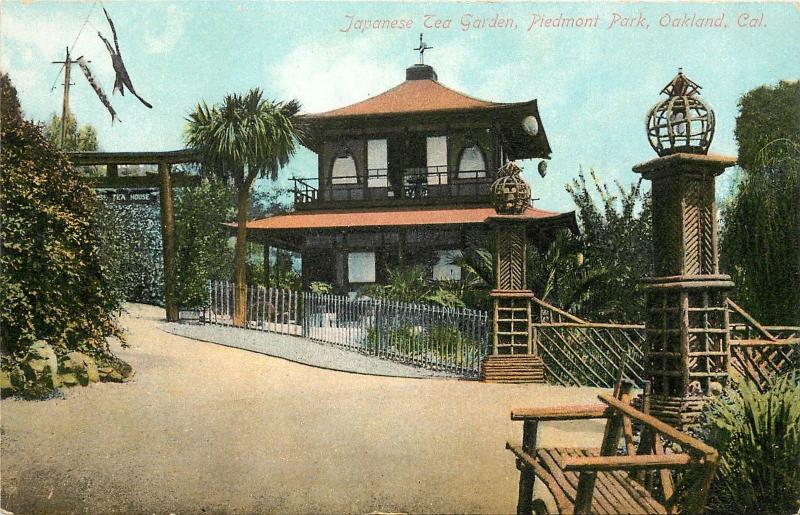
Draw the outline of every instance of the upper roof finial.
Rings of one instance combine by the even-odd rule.
[[[420,55],[420,63],[418,64],[424,64],[424,51],[428,49],[432,49],[434,47],[428,46],[424,43],[423,39],[423,35],[424,34],[420,33],[420,42],[418,47],[413,50],[418,51],[419,51]]]
[[[661,93],[666,94],[671,97],[690,96],[698,94],[701,87],[683,74],[682,67],[678,67],[678,74],[662,89]]]

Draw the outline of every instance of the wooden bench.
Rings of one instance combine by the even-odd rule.
[[[631,406],[630,384],[623,384],[616,395],[602,393],[597,396],[603,404],[535,409],[514,409],[511,413],[512,420],[523,421],[523,440],[521,445],[507,443],[506,447],[516,456],[520,476],[517,512],[521,514],[548,513],[544,499],[533,500],[534,479],[538,477],[553,495],[559,514],[608,513],[701,513],[719,460],[717,450]],[[538,422],[594,419],[607,418],[602,444],[598,449],[576,448],[536,448]],[[633,422],[641,425],[638,447],[634,441]],[[680,480],[673,484],[673,469],[682,469]],[[675,450],[665,449],[663,438],[672,442]],[[624,437],[623,453],[618,453],[620,437]]]

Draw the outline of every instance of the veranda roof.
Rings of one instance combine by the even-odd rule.
[[[484,224],[488,218],[496,215],[496,211],[491,207],[456,207],[442,208],[429,207],[423,208],[369,209],[360,210],[293,212],[250,221],[246,224],[248,229],[261,230],[341,229],[346,228],[374,228],[387,227],[474,224]],[[560,213],[529,207],[522,216],[529,219],[555,222],[571,229],[575,224],[574,212]],[[236,227],[236,223],[228,223],[228,227]]]

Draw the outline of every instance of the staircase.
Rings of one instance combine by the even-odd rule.
[[[541,358],[537,356],[526,354],[520,354],[518,355],[493,355],[487,356],[481,364],[480,375],[480,380],[484,382],[503,383],[544,383],[544,364]]]

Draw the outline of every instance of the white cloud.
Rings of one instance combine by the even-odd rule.
[[[404,80],[403,69],[400,64],[383,61],[379,47],[372,38],[361,38],[355,41],[349,39],[331,45],[321,46],[308,43],[299,45],[288,53],[269,74],[282,98],[298,98],[303,105],[304,112],[321,112],[350,104],[378,94]]]
[[[2,68],[8,72],[18,91],[26,115],[39,119],[44,117],[46,112],[55,111],[59,103],[56,93],[63,82],[63,75],[58,64],[50,64],[50,61],[63,60],[66,46],[73,42],[81,28],[82,22],[89,10],[85,11],[80,18],[66,19],[49,16],[35,6],[19,6],[14,10],[4,8],[0,30],[2,44],[0,48]],[[107,53],[102,43],[96,36],[92,38],[91,26],[87,24],[72,51],[73,58],[83,55],[89,56],[102,56]],[[75,66],[72,81],[77,83],[80,72]],[[55,83],[55,90],[50,90]]]
[[[148,31],[144,36],[145,49],[147,53],[154,54],[162,54],[170,52],[182,38],[184,35],[187,22],[189,17],[187,13],[178,9],[175,5],[170,5],[166,10],[166,14],[164,18],[163,29],[159,31],[153,30]]]

